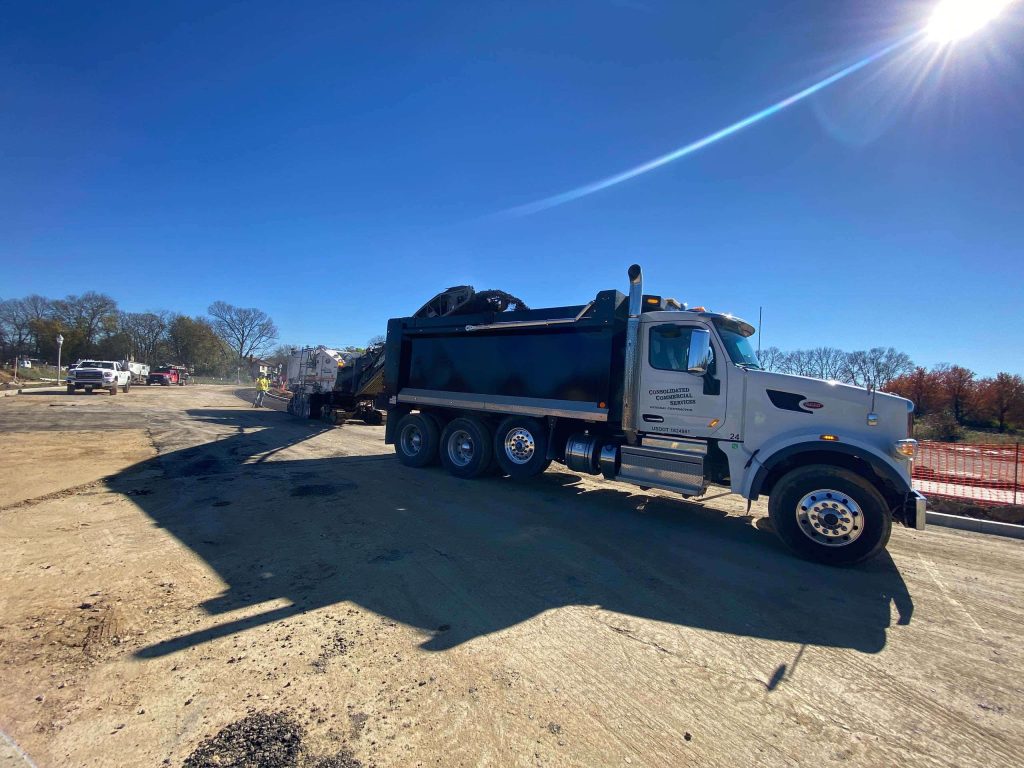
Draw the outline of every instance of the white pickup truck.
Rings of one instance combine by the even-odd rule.
[[[106,389],[112,395],[116,395],[118,386],[126,393],[130,390],[132,375],[127,363],[115,361],[85,360],[78,363],[73,369],[69,370],[66,382],[68,394],[74,394],[76,390],[85,389],[87,393],[91,393],[93,389]]]

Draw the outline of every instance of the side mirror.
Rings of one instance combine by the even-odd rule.
[[[696,328],[691,331],[687,368],[688,373],[704,376],[711,364],[711,356],[710,331],[700,328]]]

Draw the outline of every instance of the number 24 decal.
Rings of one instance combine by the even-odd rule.
[[[729,440],[739,441],[742,439],[740,433],[730,433],[728,439]]]

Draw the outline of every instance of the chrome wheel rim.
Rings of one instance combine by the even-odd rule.
[[[453,464],[459,467],[465,467],[472,461],[475,453],[475,444],[472,435],[466,430],[459,429],[453,432],[449,437],[447,443],[447,450],[449,458]]]
[[[848,546],[860,537],[864,529],[864,516],[860,505],[848,494],[831,489],[819,489],[806,494],[798,503],[795,511],[799,529],[816,544],[832,547]]]
[[[420,429],[414,424],[408,424],[402,431],[400,440],[402,449],[405,454],[411,456],[415,456],[422,450],[423,440],[423,435]]]
[[[531,433],[526,428],[518,427],[507,433],[504,443],[505,452],[508,459],[518,465],[525,465],[533,459],[536,449],[535,441]]]

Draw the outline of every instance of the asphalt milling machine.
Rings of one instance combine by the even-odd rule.
[[[285,366],[285,386],[291,394],[287,409],[290,414],[307,419],[319,419],[332,424],[340,424],[349,419],[360,419],[369,425],[380,425],[385,413],[377,406],[376,400],[384,388],[385,344],[372,345],[360,354],[323,346],[307,347],[297,350],[289,357]],[[499,290],[476,291],[472,286],[454,286],[435,295],[412,316],[418,318],[436,318],[484,312],[516,311],[529,309],[521,299]]]

